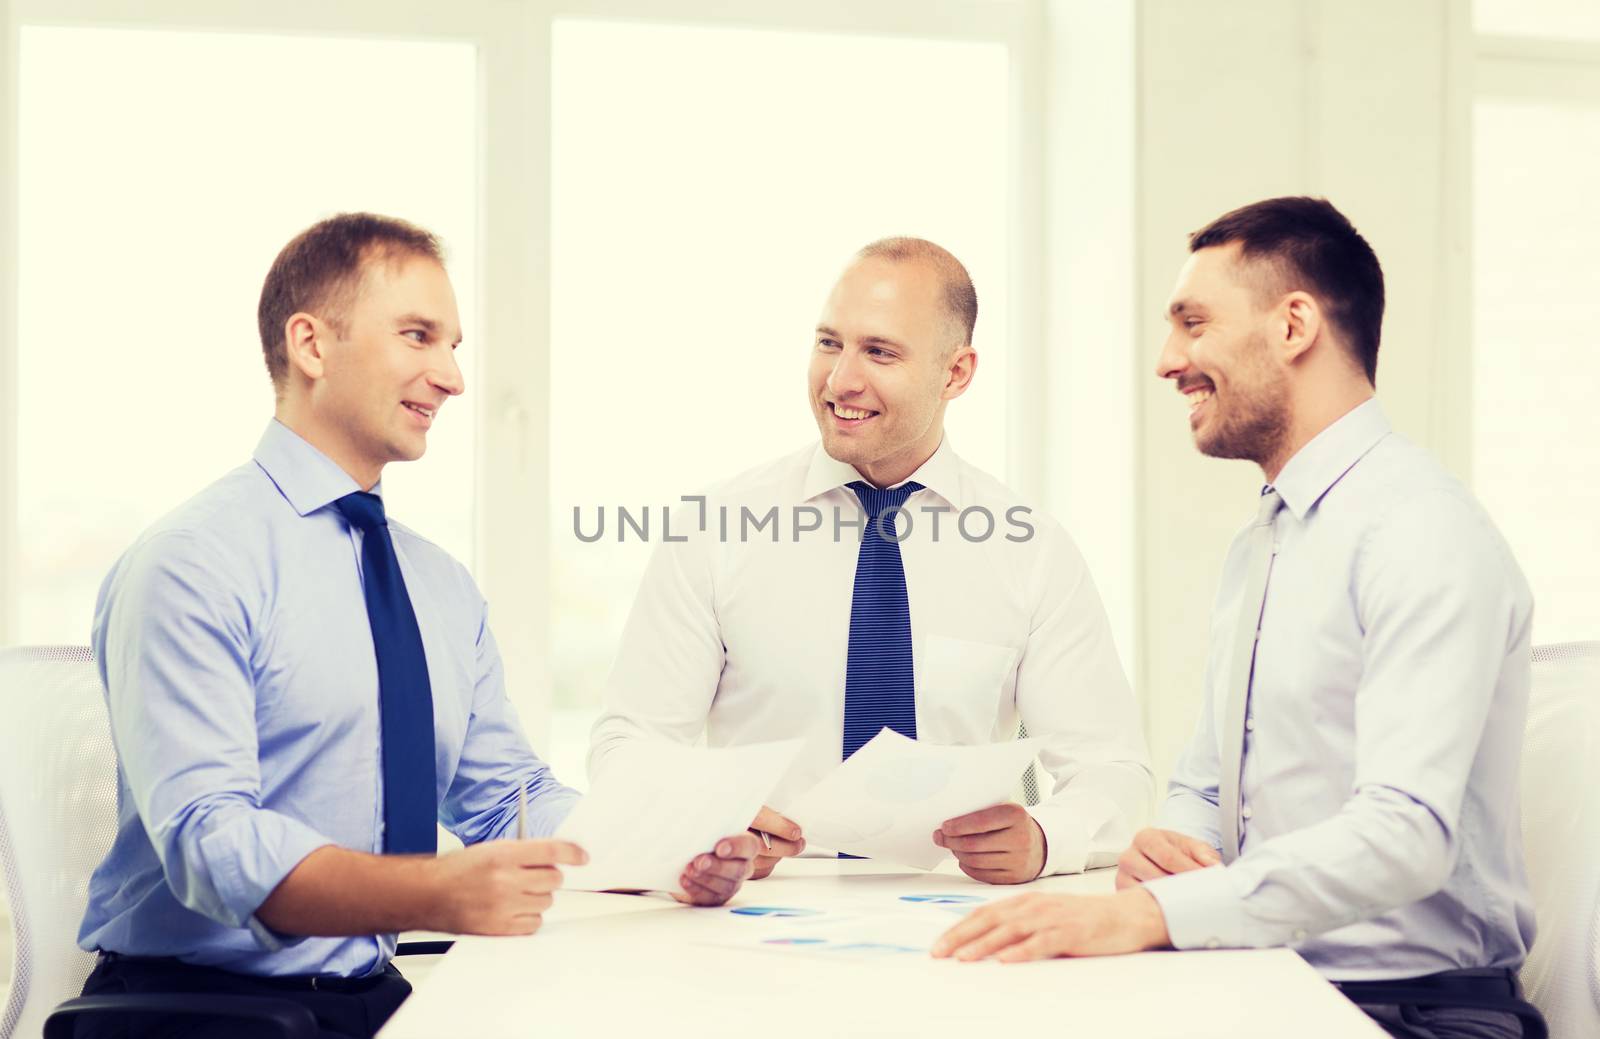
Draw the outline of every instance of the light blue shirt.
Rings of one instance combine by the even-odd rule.
[[[337,465],[283,425],[270,422],[253,458],[153,525],[116,563],[99,591],[92,639],[105,687],[119,766],[119,827],[114,843],[92,879],[79,945],[133,955],[167,956],[242,973],[359,976],[378,970],[394,955],[395,936],[294,938],[270,932],[253,914],[303,857],[325,844],[379,854],[383,839],[378,678],[360,570],[361,536],[330,503],[360,487]],[[422,636],[433,697],[439,822],[468,844],[515,833],[518,784],[528,789],[530,836],[551,835],[577,799],[530,749],[505,694],[501,659],[486,620],[486,605],[468,570],[436,546],[390,519],[391,536]]]
[[[1508,547],[1475,499],[1427,453],[1395,433],[1375,400],[1361,405],[1324,430],[1289,461],[1274,484],[1285,503],[1274,522],[1277,547],[1265,604],[1246,728],[1241,793],[1241,855],[1234,863],[1151,881],[1177,948],[1290,946],[1336,981],[1402,978],[1459,968],[1520,967],[1535,935],[1532,902],[1523,863],[1519,806],[1520,755],[1530,682],[1531,595]],[[1219,758],[1237,616],[1247,572],[1243,534],[1227,557],[1213,616],[1203,709],[1194,739],[1173,773],[1159,824],[1220,845]]]

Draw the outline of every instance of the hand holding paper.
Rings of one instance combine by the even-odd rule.
[[[717,878],[728,879],[715,849],[727,842],[735,859],[755,854],[755,839],[745,830],[800,748],[799,740],[724,749],[702,749],[651,741],[636,741],[616,750],[607,760],[607,766],[559,829],[556,836],[582,846],[591,857],[588,865],[565,869],[566,888],[582,890],[634,889],[676,891],[690,864],[701,870],[700,889],[686,892],[695,901],[712,901]]]
[[[809,843],[930,870],[950,852],[934,844],[932,834],[943,822],[1005,802],[1034,754],[1037,740],[1029,739],[977,746],[951,747],[914,741],[886,728],[841,765],[783,809],[785,815],[800,824]]]

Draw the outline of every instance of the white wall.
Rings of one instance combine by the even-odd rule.
[[[1468,326],[1466,132],[1471,97],[1464,75],[1471,45],[1465,5],[1439,0],[1396,4],[1372,0],[1142,0],[1139,9],[1137,252],[1140,349],[1134,363],[1140,383],[1137,482],[1141,503],[1138,683],[1143,693],[1154,765],[1163,778],[1187,740],[1198,710],[1211,600],[1226,545],[1251,514],[1261,472],[1248,464],[1201,458],[1192,446],[1183,405],[1170,385],[1153,376],[1156,353],[1165,332],[1162,310],[1186,251],[1185,235],[1239,204],[1283,194],[1326,195],[1370,240],[1385,269],[1388,303],[1378,374],[1378,393],[1397,429],[1440,454],[1459,474],[1466,470]]]

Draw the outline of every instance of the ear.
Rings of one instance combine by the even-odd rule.
[[[941,396],[942,400],[951,400],[962,395],[969,387],[975,374],[978,358],[974,348],[968,345],[958,348],[950,358],[945,370],[946,380]]]
[[[1294,291],[1285,296],[1279,306],[1278,321],[1274,330],[1278,341],[1274,344],[1281,358],[1289,365],[1299,361],[1320,338],[1324,321],[1320,306],[1314,297],[1304,291]]]
[[[302,311],[289,316],[285,326],[285,338],[288,363],[291,373],[298,372],[312,382],[323,377],[325,371],[324,340],[331,337],[331,332],[321,320]]]

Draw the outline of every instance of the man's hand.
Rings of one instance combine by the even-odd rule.
[[[799,825],[768,807],[763,806],[750,827],[760,845],[751,879],[762,879],[771,873],[780,859],[800,854],[806,845]],[[759,833],[767,834],[767,841],[762,843]]]
[[[990,884],[1014,884],[1028,882],[1038,877],[1046,862],[1047,846],[1043,831],[1021,805],[1007,803],[980,810],[943,823],[933,836],[933,843],[953,851],[962,871],[974,879]]]
[[[687,865],[680,880],[683,891],[673,896],[681,902],[694,905],[711,906],[722,905],[736,893],[744,880],[750,877],[759,845],[758,839],[750,832],[720,839],[711,851],[698,856]]]
[[[1121,890],[1159,877],[1217,865],[1221,860],[1216,850],[1204,841],[1170,830],[1148,828],[1137,832],[1132,843],[1119,857],[1115,886]]]
[[[1016,962],[1062,956],[1087,956],[1119,954],[1169,946],[1170,940],[1159,904],[1146,889],[1136,888],[1112,895],[1084,896],[1034,894],[1015,897],[977,909],[939,939],[931,951],[936,958],[953,957],[967,962],[992,957],[1002,962]]]
[[[569,841],[539,840],[496,840],[473,845],[434,860],[438,919],[429,929],[458,934],[515,935],[533,934],[542,925],[542,914],[551,905],[553,892],[563,884],[559,865],[581,865],[589,861],[585,851]]]

